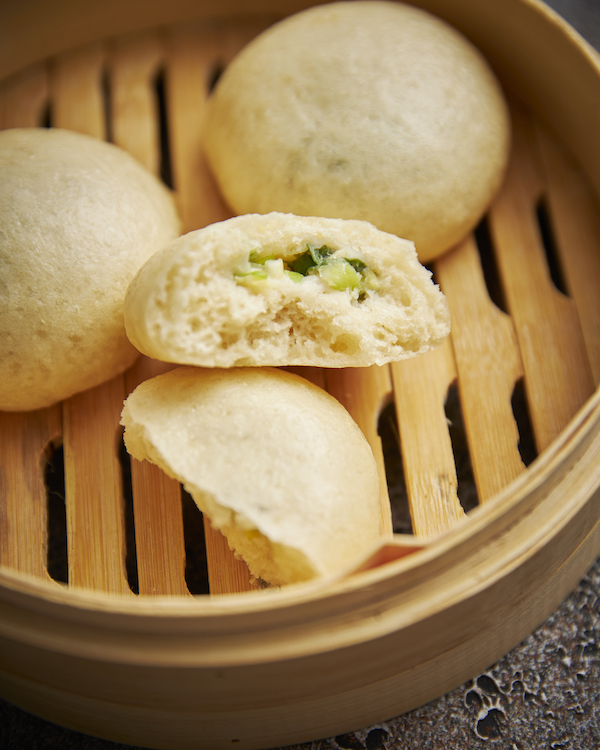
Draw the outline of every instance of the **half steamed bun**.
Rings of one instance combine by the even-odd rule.
[[[184,485],[200,509],[227,538],[232,549],[246,561],[252,574],[276,586],[340,572],[369,552],[383,534],[378,474],[374,456],[363,434],[342,405],[321,388],[290,372],[269,368],[233,368],[228,370],[181,367],[142,383],[126,400],[122,415],[126,448],[135,459],[151,461]]]

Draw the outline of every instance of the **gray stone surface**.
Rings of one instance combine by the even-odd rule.
[[[322,741],[294,746],[292,750],[484,750],[593,750],[600,747],[600,640],[600,562],[597,562],[577,588],[551,617],[520,645],[478,677],[425,706],[407,714],[362,731]]]

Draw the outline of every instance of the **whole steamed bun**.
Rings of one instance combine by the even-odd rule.
[[[139,354],[126,337],[123,315],[124,298],[129,283],[145,260],[180,233],[180,224],[172,196],[165,186],[124,150],[89,136],[58,129],[30,128],[0,131],[0,340],[0,410],[17,411],[42,408],[108,380],[130,366]]]
[[[250,42],[225,70],[209,101],[205,126],[206,154],[223,195],[236,213],[288,212],[301,215],[361,219],[415,243],[421,263],[429,261],[461,240],[478,222],[499,188],[507,161],[510,137],[509,114],[500,86],[483,56],[464,36],[441,19],[408,4],[380,0],[326,3],[303,11],[278,22]]]

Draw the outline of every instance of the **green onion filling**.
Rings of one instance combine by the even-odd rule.
[[[325,245],[318,247],[306,242],[307,250],[289,258],[278,258],[272,253],[263,254],[258,249],[249,253],[249,270],[234,272],[236,281],[256,291],[261,289],[255,285],[270,278],[279,278],[284,274],[295,282],[301,282],[307,275],[316,275],[331,288],[340,291],[357,290],[359,302],[366,298],[367,290],[375,290],[377,286],[377,276],[363,261],[357,258],[331,257],[335,251]]]

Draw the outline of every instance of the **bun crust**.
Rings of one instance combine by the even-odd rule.
[[[57,129],[5,129],[0,135],[0,410],[29,410],[44,407],[111,378],[129,366],[138,354],[126,337],[123,319],[123,303],[128,283],[145,260],[181,232],[172,197],[165,187],[125,151],[92,137]]]
[[[430,260],[460,241],[477,223],[500,186],[508,155],[510,135],[509,114],[499,85],[487,62],[467,39],[441,19],[411,5],[383,0],[352,1],[323,4],[300,12],[273,25],[249,43],[224,71],[209,101],[205,125],[206,154],[224,197],[237,214],[274,211],[366,220],[385,231],[413,240],[422,263]]]
[[[450,332],[450,322],[446,299],[417,258],[413,243],[380,231],[367,222],[297,216],[273,213],[238,216],[183,235],[149,260],[131,283],[125,302],[126,329],[132,343],[147,356],[166,361],[210,367],[304,365],[335,367],[369,366],[418,355],[440,344]],[[283,272],[283,259],[308,255],[308,247],[332,251],[321,267],[310,269],[305,277]],[[343,268],[358,283],[356,288],[335,288],[323,279]],[[249,257],[272,258],[264,265],[248,263]],[[267,280],[252,281],[266,268]],[[356,275],[345,260],[349,260],[362,271]],[[347,283],[345,277],[332,281],[340,287]]]
[[[227,370],[181,367],[142,383],[127,399],[122,413],[126,448],[135,459],[151,461],[182,484],[214,526],[223,532],[234,551],[245,559],[253,575],[276,586],[340,572],[369,551],[382,536],[378,473],[373,455],[364,435],[340,403],[326,392],[295,374],[270,368],[236,368]]]

